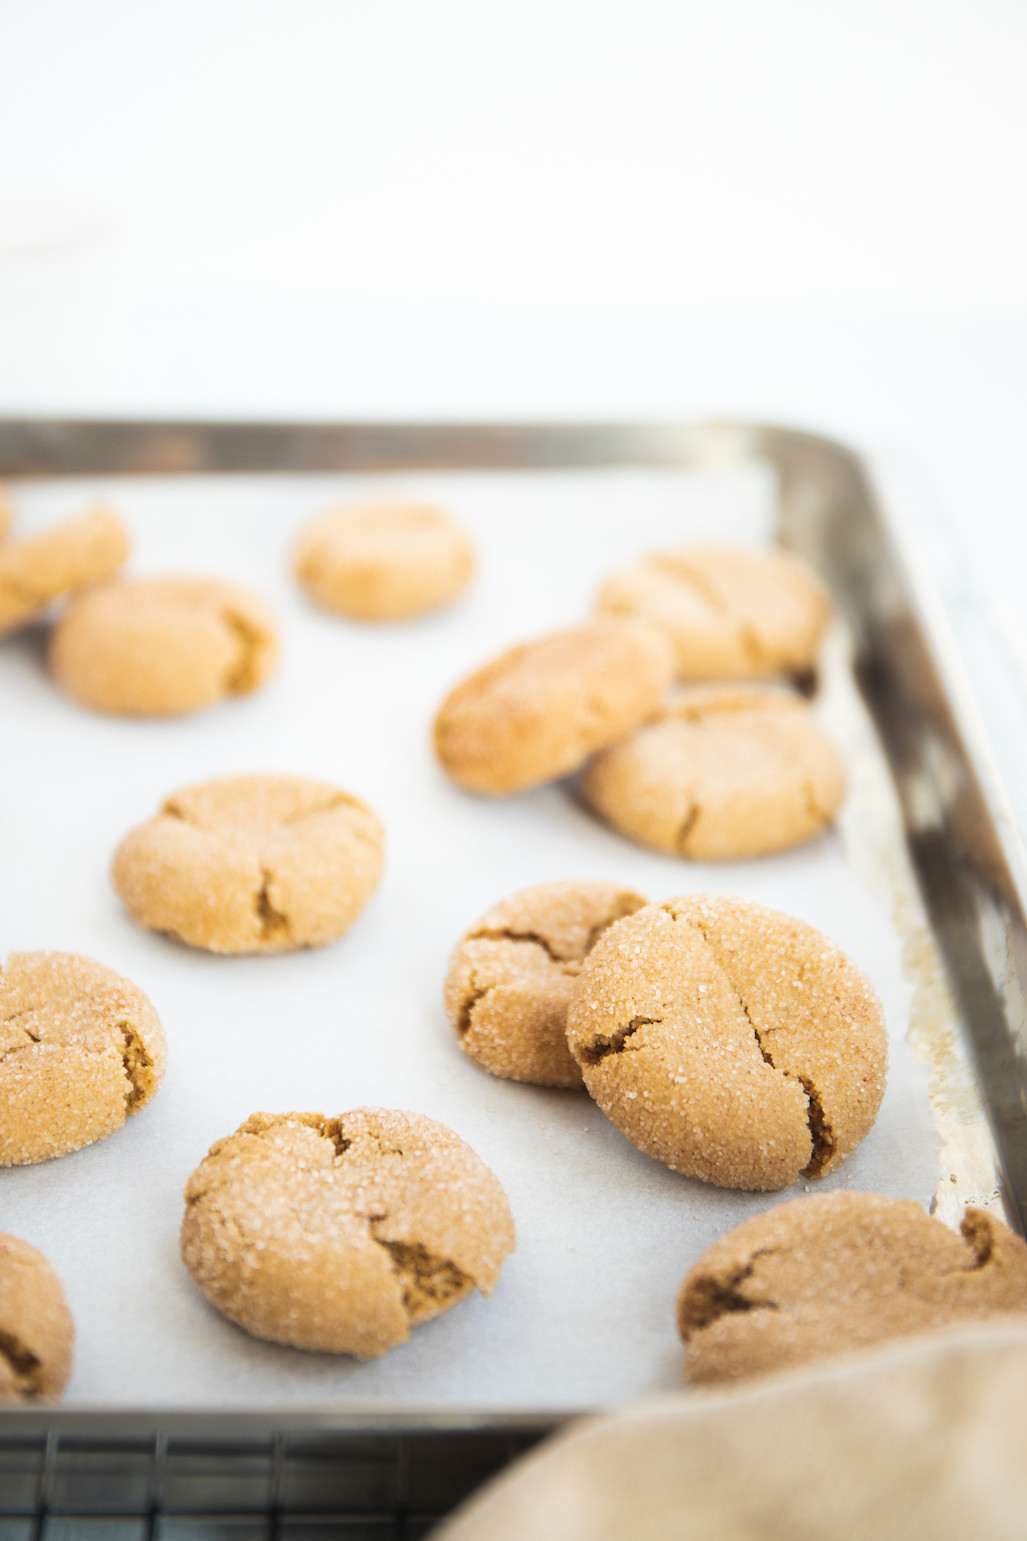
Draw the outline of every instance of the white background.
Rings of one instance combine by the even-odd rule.
[[[287,413],[381,416],[753,415],[821,427],[863,444],[896,446],[925,468],[960,523],[984,587],[1019,634],[1027,483],[1022,446],[1027,400],[1027,7],[1006,0],[434,0],[0,0],[0,411]]]

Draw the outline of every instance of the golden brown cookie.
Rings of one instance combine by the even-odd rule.
[[[134,984],[89,958],[63,953],[12,953],[0,973],[0,1167],[27,1164],[66,1154],[112,1134],[152,1099],[163,1076],[166,1050],[164,1032],[149,1000]]]
[[[227,777],[181,789],[166,799],[158,815],[130,833],[117,849],[112,864],[112,883],[135,920],[146,929],[165,932],[193,946],[217,953],[278,952],[325,944],[343,935],[353,924],[377,886],[383,866],[383,829],[375,813],[356,797],[329,784],[296,776],[256,774]]]
[[[581,1071],[566,1045],[566,1013],[572,985],[588,952],[610,924],[646,904],[641,896],[618,885],[600,881],[564,881],[539,885],[517,892],[493,907],[462,937],[451,958],[444,988],[445,1009],[466,1054],[496,1076],[548,1086],[581,1087]]]
[[[667,646],[659,634],[643,624],[601,619],[512,648],[462,681],[445,700],[435,722],[435,748],[440,763],[452,779],[471,791],[495,795],[515,793],[570,773],[587,758],[656,710],[674,669]]]
[[[60,1282],[46,1258],[26,1241],[0,1232],[0,1405],[26,1403],[59,1397],[70,1375],[74,1332],[73,1322]]]
[[[364,1108],[331,1119],[315,1113],[255,1114],[228,1138],[218,1141],[188,1181],[181,1239],[182,1258],[196,1283],[215,1308],[254,1336],[302,1348],[374,1358],[408,1338],[410,1327],[448,1310],[476,1287],[490,1295],[515,1238],[504,1189],[471,1148],[446,1126],[416,1113]]]
[[[434,507],[397,503],[337,509],[320,516],[303,530],[295,551],[295,572],[302,585],[322,608],[362,621],[398,621],[449,606],[466,587],[474,567],[474,549],[468,536],[448,514]]]
[[[802,1172],[812,1177],[835,1170],[872,1128],[884,1091],[888,1041],[881,1011],[869,982],[845,956],[815,929],[791,917],[740,899],[691,894],[649,906],[609,928],[586,958],[571,994],[567,1023],[568,1040],[589,1091],[604,1113],[642,1150],[686,1175],[726,1187],[772,1191],[790,1185]]]
[[[804,700],[770,687],[728,685],[691,688],[661,708],[652,719],[599,754],[586,769],[582,781],[583,796],[600,815],[628,838],[673,855],[706,861],[750,857],[787,849],[819,833],[836,813],[845,792],[844,769],[836,747]]]
[[[95,710],[120,715],[152,717],[175,716],[206,708],[226,697],[251,693],[264,683],[277,661],[277,639],[271,614],[263,600],[242,586],[207,578],[177,577],[144,579],[105,587],[85,596],[58,623],[51,642],[50,665],[59,684],[80,703]]]
[[[106,508],[98,507],[30,538],[4,544],[0,554],[0,635],[23,625],[38,617],[59,597],[111,576],[123,564],[130,552],[128,533],[116,515]],[[0,508],[0,536],[6,524],[6,505]]]
[[[1027,1311],[1027,1244],[992,1215],[968,1208],[958,1236],[912,1201],[844,1191],[795,1199],[742,1223],[708,1249],[686,1276],[678,1300],[678,1327],[686,1346],[685,1379],[703,1385],[761,1374],[903,1336],[1002,1313]]]
[[[820,642],[829,619],[830,607],[826,589],[812,570],[798,558],[780,549],[751,549],[695,545],[647,556],[634,566],[610,578],[599,591],[598,606],[602,613],[638,617],[662,628],[674,646],[679,680],[807,676],[815,669]]]

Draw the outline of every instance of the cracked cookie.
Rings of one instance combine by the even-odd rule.
[[[661,708],[651,720],[599,754],[583,772],[582,793],[593,809],[627,838],[670,854],[698,860],[743,859],[786,849],[810,838],[831,822],[845,794],[845,773],[837,748],[804,701],[783,691],[757,686],[695,686]]]
[[[674,671],[669,651],[660,634],[644,624],[602,619],[512,648],[465,679],[448,696],[435,719],[434,740],[437,757],[448,775],[467,790],[505,796],[574,772],[588,757],[643,720],[657,707]]]
[[[134,984],[89,958],[62,952],[12,953],[0,973],[0,1167],[34,1163],[75,1151],[116,1131],[153,1098],[164,1071],[166,1047],[163,1029],[148,999]]]
[[[887,1037],[880,1006],[866,977],[812,926],[759,905],[723,896],[688,895],[644,908],[610,927],[586,958],[571,994],[567,1023],[568,1041],[596,1104],[638,1148],[685,1175],[725,1187],[768,1191],[787,1187],[801,1174],[816,1176],[835,1170],[865,1137],[874,1123],[885,1088]]]
[[[440,509],[412,504],[382,504],[332,510],[311,522],[300,535],[295,554],[295,572],[300,582],[315,601],[325,609],[360,621],[399,621],[449,606],[466,587],[474,567],[474,549],[468,536],[450,516]]]
[[[383,828],[375,813],[355,796],[328,784],[297,776],[254,774],[221,778],[177,791],[166,799],[158,815],[128,834],[113,856],[112,884],[135,920],[146,929],[170,934],[189,945],[218,953],[278,952],[326,944],[350,929],[378,884],[383,866]]]
[[[38,1399],[52,1399],[59,1396],[70,1376],[74,1331],[73,1322],[60,1282],[46,1258],[26,1241],[0,1232],[0,1405],[33,1403]]]
[[[581,1087],[581,1070],[567,1047],[566,1017],[571,988],[585,957],[608,926],[647,903],[640,895],[612,883],[597,881],[564,881],[539,885],[517,892],[493,907],[463,935],[451,958],[444,988],[445,1010],[465,1052],[487,1071],[500,1077],[547,1086]]]
[[[968,1208],[958,1236],[914,1202],[858,1192],[837,1192],[796,1199],[742,1223],[711,1246],[686,1275],[677,1302],[678,1329],[686,1346],[685,1378],[693,1384],[708,1384],[762,1374],[904,1336],[1003,1313],[1027,1311],[1027,1244],[989,1213]]]
[[[241,586],[205,577],[149,578],[106,587],[84,597],[58,622],[51,641],[50,666],[60,686],[83,706],[117,715],[156,717],[181,715],[206,708],[226,697],[251,693],[265,683],[277,660],[277,640],[271,613],[262,599]]]
[[[4,544],[0,554],[0,636],[36,619],[59,597],[111,576],[128,558],[130,547],[129,536],[116,514],[100,506],[30,538]],[[5,507],[0,507],[0,534],[5,523]]]
[[[447,1127],[422,1115],[365,1107],[332,1119],[316,1113],[255,1114],[232,1135],[216,1143],[188,1181],[181,1244],[183,1262],[208,1301],[253,1336],[310,1350],[375,1358],[408,1339],[410,1328],[448,1310],[475,1288],[490,1295],[516,1238],[504,1189],[472,1149]]]
[[[661,628],[674,647],[679,680],[762,678],[780,675],[809,678],[815,670],[819,646],[830,616],[829,596],[820,580],[804,562],[782,550],[737,548],[695,545],[647,556],[634,566],[611,577],[601,589],[597,603],[603,613],[641,618]]]

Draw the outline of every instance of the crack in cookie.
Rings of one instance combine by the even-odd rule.
[[[112,863],[112,883],[135,919],[147,929],[174,935],[186,944],[219,953],[273,952],[322,945],[343,935],[355,921],[378,884],[383,866],[383,829],[373,810],[346,791],[307,778],[267,775],[227,777],[180,790],[165,799],[159,814],[124,838]]]
[[[876,1345],[890,1338],[942,1328],[959,1321],[977,1321],[992,1314],[1027,1311],[1027,1244],[991,1215],[969,1208],[958,1236],[914,1202],[844,1190],[796,1199],[749,1219],[715,1242],[688,1272],[678,1296],[678,1329],[685,1346],[685,1379],[694,1384],[712,1384],[762,1374]]]
[[[542,1085],[581,1087],[581,1072],[566,1043],[566,1011],[571,989],[586,957],[613,924],[645,903],[641,896],[612,884],[596,882],[542,884],[515,894],[497,904],[464,935],[451,956],[444,992],[447,1014],[463,1050],[493,1075]]]
[[[407,1339],[411,1328],[451,1308],[475,1287],[489,1295],[515,1236],[503,1189],[473,1151],[447,1127],[417,1114],[362,1108],[334,1119],[315,1113],[256,1114],[229,1137],[216,1143],[188,1182],[181,1240],[183,1261],[206,1297],[228,1318],[256,1336],[302,1348],[374,1358]]]
[[[615,924],[588,957],[571,992],[566,1033],[589,1091],[600,1107],[639,1148],[685,1174],[723,1186],[768,1190],[787,1186],[803,1173],[811,1178],[832,1171],[856,1148],[873,1124],[884,1090],[888,1042],[879,1006],[865,977],[812,927],[760,906],[713,896],[687,896],[643,909]]]

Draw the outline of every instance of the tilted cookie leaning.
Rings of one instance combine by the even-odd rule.
[[[520,891],[499,902],[464,934],[451,956],[444,988],[445,1009],[463,1050],[485,1069],[497,1076],[548,1086],[581,1087],[582,1074],[567,1045],[566,1014],[573,982],[587,953],[610,924],[640,908],[646,901],[638,894],[613,883],[597,881],[564,881],[538,885]]]
[[[50,666],[59,685],[84,707],[116,715],[155,717],[177,716],[204,709],[228,697],[249,694],[263,685],[277,663],[278,641],[271,612],[262,598],[244,587],[220,580],[196,577],[167,577],[112,584],[89,594],[72,607],[55,627],[50,648]]]
[[[315,1113],[255,1114],[228,1138],[218,1141],[188,1181],[181,1237],[182,1261],[211,1304],[251,1335],[300,1348],[375,1358],[408,1339],[410,1328],[448,1310],[476,1287],[488,1296],[514,1243],[514,1227],[503,1188],[473,1150],[448,1127],[416,1113],[364,1108],[331,1119]]]
[[[513,647],[463,680],[445,699],[434,723],[435,754],[449,777],[470,791],[506,796],[574,772],[586,759],[655,710],[674,671],[669,647],[657,631],[638,622],[602,619]]]
[[[383,865],[383,828],[375,813],[358,798],[330,784],[298,776],[252,774],[226,777],[178,790],[166,799],[158,815],[131,832],[118,847],[112,862],[112,883],[135,920],[147,929],[167,933],[190,945],[223,954],[278,952],[327,944],[350,929],[378,885]]]
[[[113,1133],[152,1099],[164,1072],[166,1049],[164,1032],[149,1000],[135,985],[92,959],[72,954],[43,952],[11,954],[0,972],[0,1166],[28,1164],[67,1154]]]
[[[24,1404],[59,1396],[70,1374],[75,1328],[62,1287],[48,1260],[25,1240],[0,1232],[0,1404]]]
[[[893,1338],[1005,1312],[1027,1312],[1027,1244],[990,1213],[968,1208],[958,1236],[912,1201],[845,1191],[799,1198],[747,1220],[712,1245],[691,1268],[680,1290],[677,1309],[679,1330],[686,1345],[685,1378],[696,1385],[732,1381],[855,1350]]]
[[[100,506],[31,537],[5,544],[0,554],[0,635],[38,618],[56,599],[113,575],[128,557],[130,548],[128,533],[116,515]],[[5,507],[0,507],[0,535],[6,522]]]
[[[815,670],[819,646],[830,615],[829,599],[820,578],[802,561],[785,550],[693,545],[651,555],[607,580],[600,593],[597,606],[602,613],[641,618],[662,629],[674,647],[679,680],[767,678],[777,675],[808,676]]]
[[[464,530],[443,510],[411,503],[391,503],[335,509],[317,518],[304,528],[297,544],[294,564],[297,577],[316,602],[329,611],[362,621],[401,621],[449,606],[466,587],[474,568],[474,548]]]
[[[618,831],[641,844],[694,860],[737,859],[785,850],[819,833],[837,812],[845,791],[845,773],[838,750],[807,704],[798,697],[773,687],[727,685],[688,688],[659,709],[651,719],[600,753],[583,772],[582,791],[587,802]]]
[[[854,1150],[873,1126],[885,1088],[887,1038],[880,1007],[868,981],[843,953],[812,927],[779,912],[737,899],[691,895],[648,906],[609,928],[586,959],[573,989],[567,1020],[568,1039],[589,1091],[603,1112],[641,1149],[683,1174],[726,1187],[767,1190],[787,1187],[802,1173],[813,1176],[832,1171]]]

